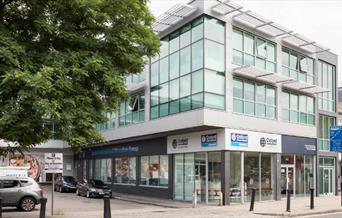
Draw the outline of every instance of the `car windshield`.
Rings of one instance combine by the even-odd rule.
[[[106,187],[106,185],[103,181],[99,180],[94,180],[91,182],[94,187]]]
[[[69,177],[63,177],[63,180],[66,182],[70,183],[74,183],[75,181],[75,179],[74,178],[70,176],[71,177],[67,176]]]

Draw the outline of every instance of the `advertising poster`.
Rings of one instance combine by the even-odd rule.
[[[10,156],[9,165],[12,167],[24,167],[28,168],[28,176],[36,180],[37,182],[40,179],[42,170],[42,157],[37,155],[27,155],[15,154]]]

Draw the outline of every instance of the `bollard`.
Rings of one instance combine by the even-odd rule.
[[[252,193],[250,205],[250,210],[248,211],[253,211],[254,210],[254,206],[255,198],[256,190],[254,187],[252,190]]]
[[[2,198],[0,198],[0,218],[2,218]]]
[[[314,189],[312,188],[310,188],[310,209],[314,209]]]
[[[111,210],[110,203],[110,199],[108,195],[106,195],[103,197],[104,201],[104,218],[111,218]]]
[[[341,197],[341,207],[342,205],[342,181],[340,185]]]
[[[219,205],[217,206],[222,206],[223,204],[223,193],[222,192],[218,192],[219,200]]]
[[[291,190],[287,190],[287,207],[286,211],[289,212],[291,212],[291,209],[290,202],[291,204],[290,200],[291,194]]]
[[[192,207],[195,208],[197,207],[197,192],[195,191],[193,192],[192,201]]]
[[[46,215],[46,208],[47,198],[42,198],[41,201],[40,210],[40,214],[39,218],[44,218],[46,217],[45,213]]]

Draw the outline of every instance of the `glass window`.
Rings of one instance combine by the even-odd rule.
[[[180,111],[182,112],[187,111],[191,109],[190,101],[190,97],[187,97],[180,99]]]
[[[179,50],[179,33],[178,31],[176,32],[171,34],[170,37],[169,45],[170,47],[170,54],[178,50]]]
[[[318,73],[317,82],[319,86],[327,89],[330,91],[323,93],[319,93],[318,96],[318,106],[320,110],[330,111],[331,112],[335,112],[335,93],[334,95],[336,83],[335,75],[336,73],[335,66],[332,65],[321,61],[318,61]]]
[[[169,170],[168,165],[168,156],[166,155],[156,155],[154,156],[142,156],[141,159],[141,165],[140,183],[141,185],[152,186],[168,186],[168,174]]]
[[[261,39],[257,38],[256,43],[257,52],[257,56],[264,58],[266,58],[267,52],[266,41]]]
[[[215,70],[222,72],[224,71],[224,56],[225,58],[224,51],[224,45],[214,42],[207,40],[205,40],[205,66],[210,69]]]
[[[112,168],[112,160],[110,159],[96,159],[95,161],[94,178],[95,179],[102,180],[103,182],[110,183],[112,180],[111,170]]]
[[[246,33],[244,35],[244,51],[250,54],[254,54],[254,36],[250,34]]]
[[[224,43],[224,23],[214,18],[209,17],[205,17],[205,37],[221,43]]]
[[[208,93],[206,93],[205,96],[205,106],[209,108],[220,109],[224,109],[224,96]]]
[[[203,107],[204,103],[203,98],[203,93],[199,93],[199,94],[192,95],[191,108],[194,109]]]
[[[162,58],[168,55],[169,53],[169,49],[168,38],[165,38],[161,40],[160,53],[160,58]]]
[[[175,80],[170,81],[170,100],[174,100],[179,98],[179,79],[175,79]]]
[[[136,184],[136,158],[134,157],[124,157],[120,158],[115,158],[115,172],[114,183],[123,184]]]
[[[190,95],[191,84],[191,80],[190,75],[187,75],[180,78],[180,97],[184,97]]]
[[[165,58],[161,60],[160,61],[160,66],[159,79],[159,83],[163,83],[167,81],[169,78],[169,72],[168,57]]]
[[[181,29],[180,42],[180,47],[182,48],[190,44],[191,42],[191,25],[187,25],[189,26],[186,26]]]
[[[218,94],[224,95],[225,91],[225,78],[224,74],[219,72],[208,70],[206,70],[205,73],[205,91],[213,93]]]
[[[151,87],[156,86],[154,85],[158,85],[159,81],[159,62],[154,62],[156,63],[151,64]]]
[[[168,87],[168,83],[167,83],[160,85],[159,96],[159,100],[160,104],[164,103],[169,101],[169,95],[168,97],[169,92]]]
[[[233,81],[233,96],[236,98],[241,98],[242,100],[243,96],[243,82],[241,80],[235,79]]]
[[[254,100],[254,84],[250,82],[245,82],[244,85],[244,96],[245,100],[255,101]]]
[[[239,30],[234,28],[233,31],[233,48],[238,50],[241,51],[243,50],[243,32]]]
[[[179,76],[180,69],[179,68],[179,52],[175,52],[174,54],[170,55],[170,79],[173,79]]]
[[[119,121],[119,126],[132,124],[132,123],[141,122],[145,120],[144,114],[145,108],[145,102],[144,104],[145,99],[144,92],[142,92],[130,97],[129,101],[123,101],[120,103],[120,107],[119,114],[120,114]],[[156,96],[158,92],[154,90],[157,88],[155,88],[151,90],[151,104],[157,103],[156,102],[158,97]],[[133,121],[133,114],[134,116],[134,122]]]
[[[160,110],[159,115],[160,117],[167,116],[169,113],[169,104],[167,103],[163,104],[162,103],[159,107]]]
[[[185,48],[181,50],[180,51],[180,75],[184,75],[188,73],[190,73],[191,69],[191,59],[190,52],[191,54],[190,47],[190,46]]]
[[[192,82],[192,93],[194,94],[200,92],[204,91],[203,90],[203,70],[198,70],[200,71],[197,71],[193,73],[192,74],[192,78],[191,76]]]
[[[194,42],[202,38],[203,38],[203,17],[200,18],[196,20],[192,23],[192,42]]]
[[[192,45],[192,71],[198,70],[199,69],[203,67],[203,40],[201,40],[193,44]]]

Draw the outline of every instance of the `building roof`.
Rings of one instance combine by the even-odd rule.
[[[298,47],[307,52],[312,54],[324,52],[331,50],[316,42],[307,38],[272,21],[260,15],[249,10],[246,10],[241,6],[228,0],[214,0],[217,4],[211,7],[212,12],[217,14],[221,16],[231,16],[233,21],[249,27],[269,36],[276,38],[280,38],[284,42],[293,46]],[[198,8],[192,5],[188,4],[184,4],[178,3],[157,18],[154,25],[154,30],[159,33],[164,31],[180,22],[195,12]]]

